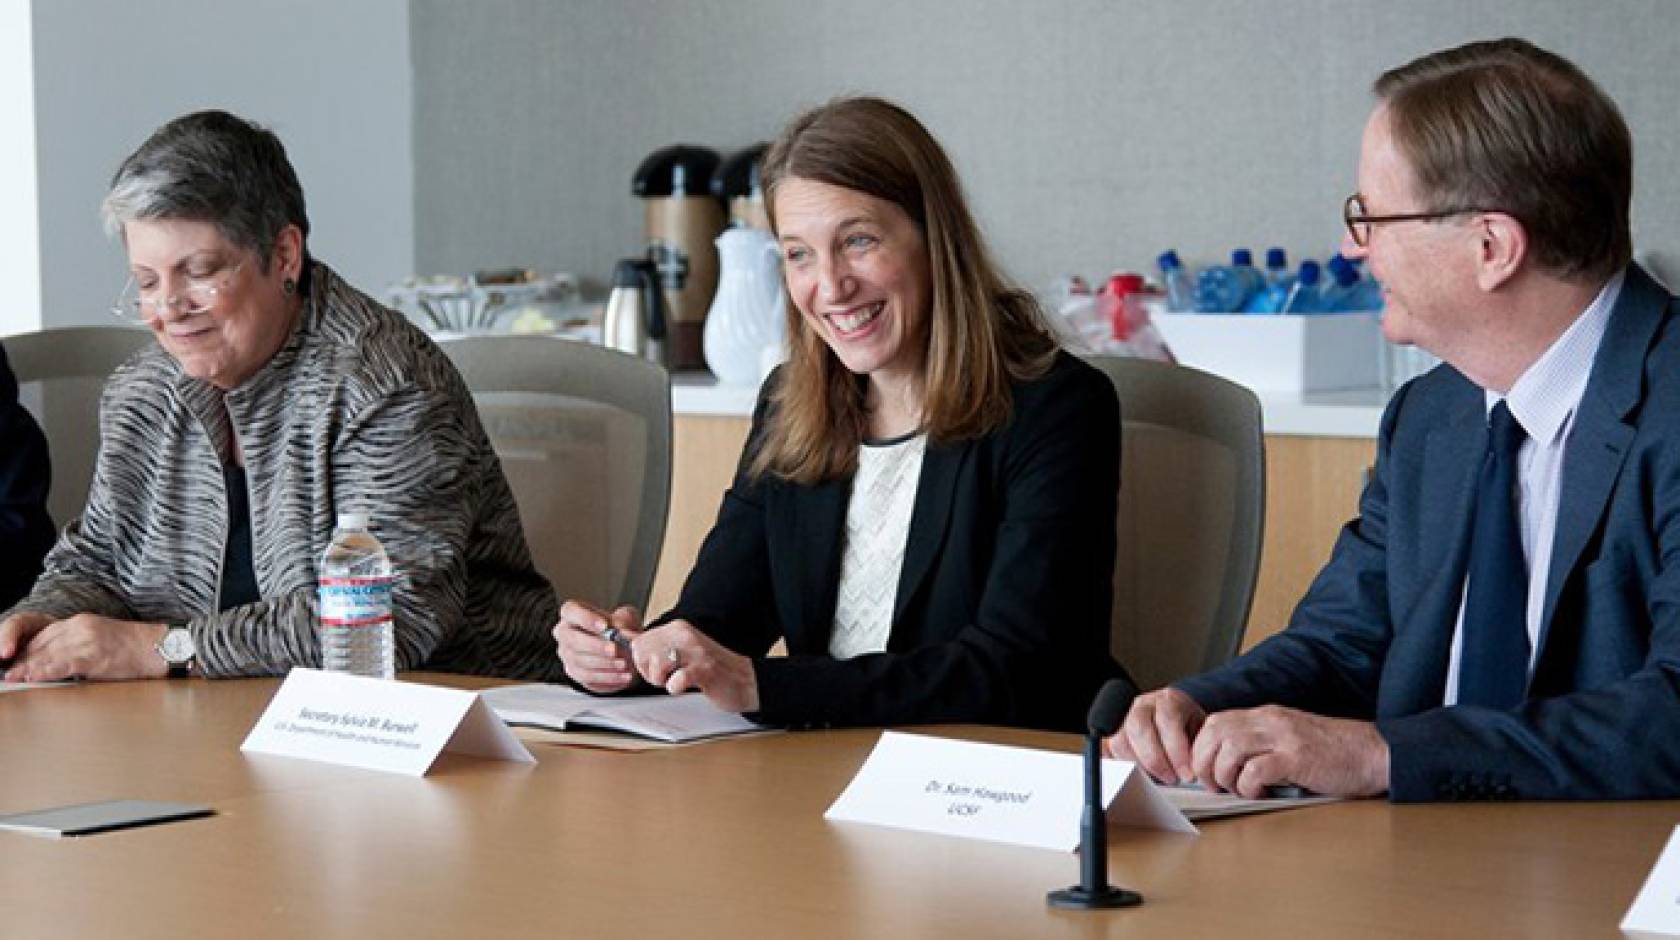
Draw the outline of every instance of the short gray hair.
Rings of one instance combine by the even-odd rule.
[[[118,168],[100,208],[108,234],[121,237],[126,222],[150,219],[185,219],[211,223],[232,243],[257,253],[265,270],[280,232],[290,223],[307,236],[309,228],[303,193],[295,172],[278,137],[264,127],[222,110],[205,110],[176,118],[155,131]]]

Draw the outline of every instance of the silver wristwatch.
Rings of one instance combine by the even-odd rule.
[[[167,665],[169,678],[185,678],[190,675],[196,660],[196,646],[186,625],[172,624],[168,628],[161,641],[155,645],[155,649]]]

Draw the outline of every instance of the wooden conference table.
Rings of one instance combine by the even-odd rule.
[[[1076,879],[1074,856],[824,821],[821,814],[853,775],[877,737],[871,730],[777,734],[637,754],[534,743],[535,767],[446,756],[428,778],[408,778],[238,752],[239,744],[278,684],[271,680],[99,684],[0,695],[0,813],[111,798],[198,801],[216,808],[212,818],[60,841],[0,831],[1,937],[994,937],[1350,938],[1355,937],[1610,938],[1680,814],[1680,803],[1407,806],[1370,801],[1205,823],[1200,837],[1114,828],[1110,856],[1113,880],[1144,892],[1146,904],[1123,912],[1069,913],[1046,910],[1044,892]],[[1077,748],[1074,736],[964,727],[929,732],[1062,749]]]

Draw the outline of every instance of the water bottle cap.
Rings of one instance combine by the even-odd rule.
[[[1105,286],[1105,291],[1110,294],[1119,297],[1144,290],[1145,281],[1142,275],[1134,273],[1116,273],[1111,276]]]
[[[367,529],[369,522],[369,515],[362,513],[340,513],[337,517],[337,527],[341,529]]]
[[[1182,263],[1178,255],[1175,250],[1169,249],[1158,256],[1157,262],[1158,266],[1164,271],[1168,271],[1182,267]]]
[[[1285,269],[1288,267],[1286,251],[1280,247],[1271,247],[1266,250],[1266,267],[1269,269]]]
[[[1321,271],[1318,263],[1309,259],[1302,262],[1298,274],[1298,280],[1303,286],[1311,287],[1317,284],[1320,278]]]
[[[1251,250],[1246,248],[1239,248],[1233,250],[1231,254],[1231,262],[1233,266],[1252,266],[1253,262],[1253,256]]]
[[[1359,275],[1357,271],[1347,259],[1338,254],[1332,256],[1327,263],[1327,269],[1339,286],[1347,287],[1358,281]]]

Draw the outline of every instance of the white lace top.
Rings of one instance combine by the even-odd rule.
[[[847,659],[864,653],[884,651],[887,643],[914,502],[926,447],[925,434],[879,443],[865,443],[861,446],[847,514],[836,610],[829,650],[834,658]]]

